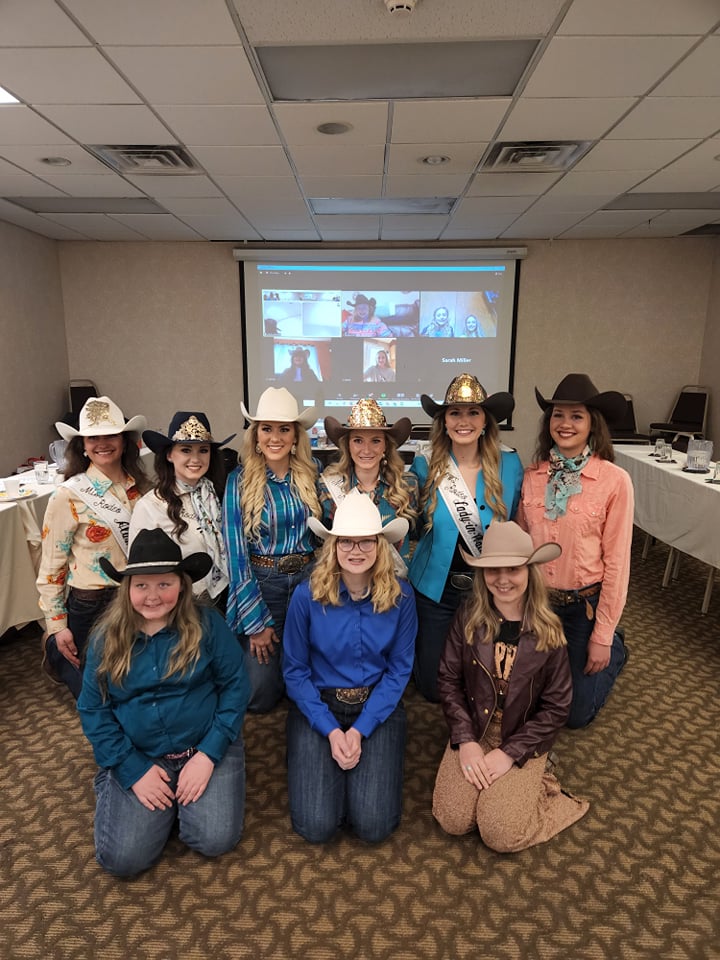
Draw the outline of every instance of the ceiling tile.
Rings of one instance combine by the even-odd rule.
[[[720,35],[707,38],[654,90],[652,95],[674,97],[701,96],[706,92],[720,90]],[[716,3],[716,11],[720,11]]]
[[[385,196],[402,198],[421,197],[457,197],[463,192],[468,182],[468,176],[464,174],[433,174],[429,172],[424,175],[391,175],[386,178]]]
[[[313,221],[307,212],[286,214],[282,212],[252,211],[242,210],[243,214],[254,229],[264,237],[270,231],[276,232],[286,228],[297,230],[309,230],[314,229]]]
[[[496,214],[483,216],[471,226],[457,225],[453,219],[442,235],[441,239],[494,239],[500,236],[517,218],[517,214],[509,214],[501,215]]]
[[[524,98],[563,96],[571,89],[576,97],[617,97],[641,95],[647,92],[668,69],[690,48],[695,39],[686,37],[558,37],[552,40],[530,78],[524,90]]]
[[[648,221],[642,223],[626,232],[625,236],[632,237],[639,237],[656,235],[663,236],[673,236],[718,220],[718,209],[713,210],[667,211]]]
[[[563,238],[613,237],[621,235],[631,228],[642,223],[663,212],[659,210],[654,211],[597,211],[571,228],[563,234]]]
[[[671,192],[701,192],[713,190],[720,184],[720,162],[714,170],[686,170],[678,169],[673,165],[638,184],[633,192],[647,193],[654,192],[664,193]]]
[[[231,202],[221,196],[214,198],[164,198],[161,202],[163,207],[172,214],[183,219],[189,216],[207,215],[214,216],[235,216],[238,212]]]
[[[148,240],[161,241],[200,241],[205,239],[188,226],[171,215],[153,214],[116,214],[110,218],[115,220],[138,233]]]
[[[532,198],[524,197],[484,197],[482,198],[471,198],[461,201],[453,215],[452,221],[455,226],[469,226],[477,222],[481,222],[487,216],[499,216],[512,215],[513,219],[526,210],[533,202]]]
[[[86,144],[159,144],[166,145],[176,142],[172,136],[147,107],[140,105],[38,105],[37,110],[77,140]]]
[[[72,142],[66,135],[26,106],[22,105],[5,104],[0,106],[0,145],[7,144],[39,144],[51,142],[57,144],[68,144]]]
[[[448,143],[489,141],[493,137],[498,126],[511,103],[509,98],[475,100],[441,100],[397,102],[394,106],[391,139],[393,143],[425,143],[430,132],[434,140]]]
[[[475,169],[488,146],[486,142],[459,143],[447,144],[440,142],[424,143],[413,144],[392,144],[389,149],[388,173],[392,175],[414,175],[427,174],[428,171],[446,174],[463,174],[470,175]],[[424,156],[446,155],[450,161],[439,166],[431,166],[422,162]]]
[[[239,205],[246,201],[279,203],[288,200],[302,200],[302,195],[294,178],[290,177],[244,177],[223,176],[215,178],[217,183],[233,202]]]
[[[45,175],[44,179],[50,184],[72,197],[78,197],[129,198],[141,196],[139,191],[122,178],[108,171],[108,175],[95,175],[91,174],[75,176],[66,176]]]
[[[586,195],[597,195],[604,193],[617,195],[626,191],[649,176],[654,171],[650,170],[623,170],[621,171],[587,172],[579,172],[571,171],[562,178],[553,189],[552,193],[556,196],[565,194]]]
[[[675,0],[634,0],[630,3],[625,0],[574,0],[559,29],[559,34],[573,35],[701,35],[711,29],[718,19],[718,6],[716,0],[684,0],[680,3]]]
[[[273,108],[284,139],[289,145],[346,146],[350,144],[384,144],[386,139],[388,106],[385,102],[372,103],[276,103]],[[318,132],[316,128],[322,123],[347,123],[353,128],[339,135],[329,135]]]
[[[525,237],[529,239],[546,237],[551,238],[556,237],[575,224],[580,219],[578,215],[569,213],[565,214],[545,214],[539,216],[531,212],[517,219],[502,235],[506,237],[521,238]]]
[[[578,220],[580,215],[586,216],[602,207],[615,198],[612,194],[592,195],[558,194],[554,189],[533,203],[532,212],[539,215],[550,214],[559,214],[578,213]]]
[[[160,104],[255,104],[264,101],[242,46],[174,47],[154,47],[107,47],[105,51],[147,100]]]
[[[278,145],[280,141],[267,108],[263,105],[163,105],[157,108],[157,112],[182,142],[192,147],[196,145],[229,146],[258,145]]]
[[[313,176],[336,175],[340,169],[345,175],[359,176],[366,175],[377,175],[382,172],[385,152],[383,145],[359,145],[345,148],[341,146],[334,147],[302,146],[294,148],[292,154],[299,176]]]
[[[257,241],[264,239],[247,222],[239,213],[215,216],[209,215],[189,215],[182,217],[182,220],[207,239],[217,241],[221,240],[238,241],[244,240]]]
[[[206,176],[172,176],[154,175],[152,176],[128,176],[128,180],[149,196],[162,200],[166,198],[214,198],[220,195],[219,189]]]
[[[0,196],[6,197],[15,196],[19,197],[24,196],[30,197],[35,196],[62,196],[61,191],[30,174],[25,173],[8,163],[0,160]]]
[[[301,197],[294,199],[283,197],[271,201],[266,198],[247,199],[243,202],[235,201],[238,208],[249,221],[256,223],[266,221],[281,222],[284,215],[288,221],[301,219],[311,222],[307,205]],[[308,225],[302,223],[303,227]]]
[[[555,99],[519,99],[499,134],[502,140],[524,139],[529,140],[563,140],[568,139],[592,140],[600,138],[635,102],[633,98],[588,99],[583,98],[573,99],[560,97]]]
[[[91,239],[107,241],[140,241],[145,239],[142,235],[104,214],[45,214],[46,218],[71,229],[75,229]]]
[[[446,216],[438,216],[388,215],[383,217],[381,227],[381,240],[410,240],[416,238],[419,232],[430,239],[438,239],[449,222]]]
[[[517,196],[538,196],[542,194],[554,184],[562,174],[558,173],[484,173],[480,172],[473,178],[466,196],[470,197],[481,196],[500,196],[504,197]]]
[[[315,223],[324,238],[327,231],[342,232],[361,234],[369,237],[378,236],[380,218],[376,216],[362,215],[334,216],[328,215],[315,216]]]
[[[303,176],[301,183],[307,197],[319,198],[377,198],[381,196],[383,181],[382,176],[330,176],[325,177],[313,176]]]
[[[2,45],[22,47],[78,46],[89,45],[90,41],[86,37],[57,5],[54,0],[34,0],[30,3],[26,0],[2,0]]]
[[[195,146],[192,153],[211,176],[274,176],[281,177],[291,175],[291,170],[282,147],[266,146],[231,147],[205,146]]]
[[[698,140],[604,140],[591,148],[574,167],[573,171],[603,171],[657,168],[663,166],[697,145]]]
[[[171,0],[124,0],[120,3],[94,0],[65,0],[65,6],[81,21],[100,44],[225,44],[239,41],[236,30],[223,0]],[[28,0],[15,0],[20,3]]]
[[[720,130],[720,97],[683,98],[649,97],[637,105],[634,110],[608,134],[608,139],[668,139],[670,134],[676,139],[705,138]]]
[[[3,85],[21,99],[32,104],[42,103],[49,104],[96,104],[137,103],[140,99],[96,49],[75,47],[70,48],[42,48],[0,49],[0,75]]]
[[[28,172],[41,176],[51,175],[56,178],[64,175],[71,176],[93,173],[97,174],[110,173],[109,169],[89,152],[78,146],[69,144],[54,144],[11,146],[0,146],[0,156],[21,167]],[[55,167],[42,162],[42,158],[61,156],[71,161],[70,165],[65,167]]]
[[[56,239],[85,239],[82,235],[47,220],[43,217],[37,215],[8,201],[0,199],[0,220],[12,223],[51,238]]]

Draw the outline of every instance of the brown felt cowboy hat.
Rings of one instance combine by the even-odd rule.
[[[627,401],[624,395],[617,391],[611,391],[599,392],[588,375],[580,373],[574,373],[564,377],[556,388],[552,398],[545,399],[535,386],[536,399],[543,412],[557,404],[581,405],[598,410],[608,422],[615,422],[621,420],[626,412]]]
[[[412,428],[411,420],[407,417],[401,418],[393,425],[389,425],[383,412],[375,399],[367,398],[358,401],[352,408],[348,417],[347,424],[343,425],[335,418],[331,416],[326,417],[324,422],[327,435],[333,443],[337,444],[340,438],[347,435],[350,431],[369,430],[385,432],[400,446],[407,440],[410,435]]]
[[[444,403],[440,404],[436,402],[427,394],[421,394],[421,404],[426,413],[433,418],[451,406],[471,405],[480,406],[499,423],[507,419],[511,414],[514,408],[515,402],[511,394],[506,392],[499,392],[489,396],[476,377],[468,373],[463,373],[454,378],[447,389]]]

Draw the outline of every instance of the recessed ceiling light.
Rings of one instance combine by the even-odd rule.
[[[0,103],[19,103],[20,101],[15,97],[7,91],[4,88],[0,87]]]
[[[351,124],[344,122],[328,122],[318,125],[316,129],[319,133],[327,135],[340,135],[348,132],[353,129]]]
[[[71,161],[67,158],[59,156],[50,156],[46,157],[40,158],[40,162],[53,167],[65,167],[71,165]]]
[[[421,158],[420,157],[420,162],[427,165],[441,165],[449,163],[451,158],[447,156],[439,155],[431,155]]]

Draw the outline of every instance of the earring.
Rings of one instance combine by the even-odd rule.
[[[89,458],[89,455],[87,451],[85,450],[83,450],[83,455],[85,458]]]
[[[295,455],[297,450],[297,444],[295,443],[293,443],[291,447],[291,455]]]
[[[261,452],[261,448],[259,442],[255,444],[255,452],[258,454],[262,453]]]
[[[384,453],[380,461],[381,469],[383,469],[386,467],[388,462],[387,457]]]
[[[480,433],[481,436],[484,436],[486,432],[485,428],[483,428]]]

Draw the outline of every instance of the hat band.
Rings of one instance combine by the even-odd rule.
[[[141,568],[150,567],[179,567],[183,560],[178,561],[162,560],[160,561],[139,561],[127,565],[124,572],[132,571],[134,568],[143,567]]]

